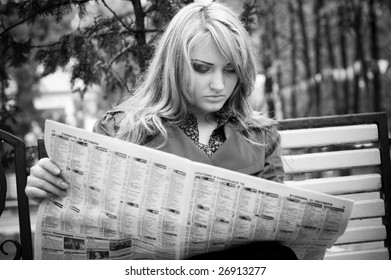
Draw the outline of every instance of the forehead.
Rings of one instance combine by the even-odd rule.
[[[214,41],[210,39],[206,39],[208,40],[201,40],[195,43],[191,50],[190,51],[190,58],[192,59],[196,59],[204,61],[215,64],[216,65],[221,65],[219,64],[225,65],[230,63],[229,59],[224,56]]]

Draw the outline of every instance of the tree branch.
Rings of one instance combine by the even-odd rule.
[[[113,15],[121,24],[124,28],[130,31],[131,31],[131,30],[127,24],[126,26],[126,23],[122,21],[122,19],[117,15],[115,11],[110,8],[105,1],[106,0],[102,0],[102,2],[104,5]]]
[[[61,43],[58,41],[59,42],[50,43],[52,44],[40,45],[30,45],[31,48],[43,48],[52,47],[57,45]]]
[[[132,45],[128,47],[123,50],[118,54],[108,63],[107,68],[110,68],[114,62],[127,52],[133,47],[135,46]]]
[[[113,70],[113,74],[116,76],[119,81],[127,91],[129,94],[131,91],[126,82],[120,75],[117,71]]]
[[[156,2],[154,3],[148,7],[148,8],[145,12],[145,14],[149,14],[150,12],[155,11],[158,9],[158,4],[157,6]]]
[[[92,1],[90,0],[80,0],[75,3],[75,1],[70,1],[67,3],[54,4],[52,5],[46,6],[42,9],[37,12],[39,13],[49,11],[54,8],[57,7],[59,7],[71,4],[81,4],[86,3]],[[33,19],[35,16],[36,15],[31,15],[14,24],[6,28],[0,33],[0,37],[14,28],[18,26],[23,24],[29,20]]]

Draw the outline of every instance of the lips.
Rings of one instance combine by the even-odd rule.
[[[208,98],[224,98],[224,95],[208,95],[210,96],[205,96]]]
[[[221,101],[225,99],[225,96],[223,95],[214,95],[212,96],[206,96],[206,99],[210,101],[220,102]]]

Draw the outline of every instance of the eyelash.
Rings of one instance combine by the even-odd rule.
[[[193,70],[199,73],[204,74],[211,70],[212,67],[211,67],[197,63],[192,63]],[[227,68],[229,69],[224,69],[224,71],[230,74],[236,73],[235,69],[233,68]]]
[[[210,67],[200,64],[196,63],[192,63],[192,66],[195,71],[199,73],[203,73],[201,74],[207,73],[210,69]]]

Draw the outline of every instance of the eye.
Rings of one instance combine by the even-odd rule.
[[[235,74],[236,72],[235,68],[232,66],[228,66],[224,68],[224,71],[230,74]]]
[[[199,73],[206,73],[211,70],[211,67],[207,65],[200,63],[196,62],[192,62],[192,66],[195,71]]]

